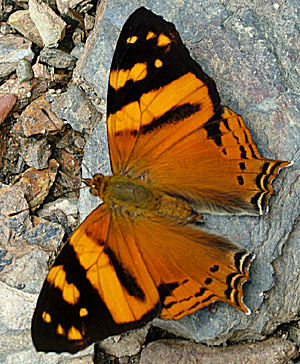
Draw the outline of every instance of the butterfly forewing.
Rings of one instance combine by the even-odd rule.
[[[158,314],[160,307],[158,291],[141,256],[133,239],[133,234],[126,236],[120,229],[119,217],[111,213],[107,205],[102,204],[88,216],[72,235],[60,253],[50,270],[43,286],[32,321],[32,335],[35,346],[39,351],[76,352],[83,349],[95,341],[135,328],[142,326]],[[125,232],[131,228],[127,227]]]
[[[130,16],[123,28],[118,41],[112,63],[108,89],[107,108],[107,115],[108,133],[111,161],[114,173],[130,171],[131,176],[137,174],[141,168],[133,168],[137,163],[149,165],[162,150],[173,144],[178,138],[177,129],[184,129],[186,134],[198,125],[183,125],[184,118],[201,111],[201,122],[204,123],[214,115],[219,105],[219,98],[214,81],[203,72],[201,68],[190,56],[173,24],[166,21],[144,8],[140,8]],[[168,124],[173,126],[171,133]],[[152,155],[145,156],[150,150]],[[143,153],[141,153],[141,142],[143,146]],[[134,145],[139,141],[139,146]]]

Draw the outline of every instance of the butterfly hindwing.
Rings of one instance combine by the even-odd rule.
[[[32,335],[34,344],[38,351],[75,352],[83,349],[95,341],[142,326],[158,314],[160,307],[158,292],[132,238],[125,238],[119,228],[119,218],[103,203],[88,216],[72,235],[51,267],[44,284],[38,300],[32,323]]]

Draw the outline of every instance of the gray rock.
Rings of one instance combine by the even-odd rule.
[[[30,17],[29,10],[18,10],[11,14],[8,20],[9,24],[20,33],[27,39],[38,45],[38,46],[42,48],[43,46],[43,41],[38,30]]]
[[[39,169],[47,168],[49,158],[51,154],[51,148],[45,139],[37,140],[33,139],[21,138],[20,141],[20,154],[27,165],[34,168]]]
[[[61,69],[68,68],[75,65],[76,59],[76,58],[66,52],[63,51],[59,49],[49,48],[44,48],[40,53],[39,58],[39,62],[48,64],[48,65]]]
[[[237,363],[242,364],[256,364],[260,363],[269,364],[286,364],[291,359],[297,358],[299,354],[297,349],[291,342],[280,339],[271,338],[263,342],[244,344],[233,345],[228,347],[224,347],[216,348],[181,340],[161,340],[151,343],[142,351],[141,355],[140,364],[150,364],[154,363],[167,364],[171,363],[175,364],[184,363],[211,364]]]
[[[75,46],[72,50],[70,54],[78,60],[81,55],[83,51],[84,47],[84,43],[81,42]]]
[[[297,84],[293,72],[289,74],[283,66],[280,59],[284,60],[285,67],[292,64],[293,46],[286,52],[289,47],[287,43],[282,47],[275,49],[271,39],[293,39],[294,33],[289,27],[295,23],[295,16],[292,2],[286,3],[277,9],[271,7],[281,21],[277,27],[276,22],[269,23],[270,4],[259,4],[259,12],[249,1],[238,5],[232,0],[225,5],[219,1],[205,2],[199,7],[198,3],[177,1],[158,3],[150,0],[142,2],[145,6],[166,19],[175,23],[177,29],[190,50],[192,55],[215,80],[224,104],[241,114],[250,130],[260,152],[264,157],[285,160],[299,160],[297,119],[299,98],[294,92]],[[245,286],[245,302],[253,312],[251,316],[247,316],[223,303],[219,303],[216,313],[204,308],[193,315],[187,316],[178,321],[156,320],[155,323],[179,335],[210,344],[219,344],[227,340],[258,339],[273,331],[278,324],[294,319],[296,311],[299,310],[298,282],[294,272],[297,257],[289,258],[287,253],[295,247],[297,235],[294,222],[299,214],[298,206],[299,196],[296,191],[297,175],[296,170],[292,167],[282,171],[275,184],[277,192],[270,202],[270,210],[269,215],[258,217],[227,217],[205,216],[205,227],[214,233],[224,236],[256,253],[256,259],[251,268],[251,282]],[[83,81],[82,87],[93,91],[99,97],[105,101],[110,64],[121,27],[131,12],[142,4],[138,1],[124,4],[118,1],[109,1],[103,19],[99,13],[93,36],[88,40],[85,52],[75,72],[75,76]],[[99,123],[86,145],[84,165],[93,173],[106,172],[110,170],[107,148],[106,132],[104,123]],[[84,190],[79,207],[84,218],[92,208],[99,204],[99,200],[88,195],[88,191]],[[265,292],[269,291],[273,300],[264,300]],[[105,102],[99,109],[105,113]],[[274,304],[281,297],[282,304]],[[284,297],[288,297],[289,303],[283,302]],[[90,172],[84,175],[90,178]]]
[[[20,82],[25,81],[27,81],[33,78],[33,71],[30,62],[24,59],[23,59],[19,61],[17,65],[16,71],[18,79]]]
[[[145,327],[137,330],[133,330],[127,333],[120,335],[109,337],[102,341],[97,344],[99,349],[110,355],[114,356],[118,358],[137,355],[141,350],[146,338],[149,329],[149,325]]]
[[[23,59],[30,61],[34,58],[34,54],[31,49],[31,42],[22,37],[16,36],[12,34],[8,34],[0,37],[0,77],[4,77],[8,75],[14,71],[17,67],[18,62]]]
[[[79,86],[75,85],[71,85],[68,89],[66,93],[56,98],[52,105],[52,109],[56,114],[56,115],[65,120],[71,125],[73,129],[80,132],[85,131],[90,133],[99,119],[99,115],[90,101],[85,97],[85,93],[83,91]]]
[[[61,40],[65,37],[66,24],[46,3],[35,0],[29,0],[29,9],[30,17],[34,23],[37,28],[42,39],[45,47],[56,46],[60,40]]]

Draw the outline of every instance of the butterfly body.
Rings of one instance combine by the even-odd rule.
[[[107,111],[107,128],[112,176],[97,174],[92,178],[84,180],[93,195],[101,198],[103,202],[75,230],[53,264],[43,285],[32,321],[32,339],[38,351],[76,352],[99,340],[143,325],[158,316],[165,319],[178,319],[220,300],[248,314],[249,310],[243,301],[243,283],[249,279],[249,267],[253,258],[251,253],[226,239],[196,228],[194,223],[202,220],[201,213],[248,215],[263,215],[269,199],[274,192],[271,183],[282,167],[288,166],[290,162],[262,158],[242,118],[229,108],[221,105],[215,83],[190,56],[173,24],[141,6],[128,18],[120,35],[112,62],[108,86]]]
[[[202,217],[191,207],[189,203],[181,198],[172,196],[146,183],[144,179],[131,179],[125,176],[117,175],[109,177],[98,174],[91,179],[84,179],[85,183],[90,186],[90,190],[93,195],[97,196],[113,209],[121,211],[129,216],[136,217],[140,216],[147,217],[163,217],[169,219],[187,223],[202,221]]]

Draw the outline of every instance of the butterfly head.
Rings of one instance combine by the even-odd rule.
[[[108,177],[105,176],[99,173],[93,176],[93,178],[84,178],[83,181],[86,185],[90,187],[90,192],[93,196],[97,196],[102,197],[103,191],[105,187],[106,183]]]

